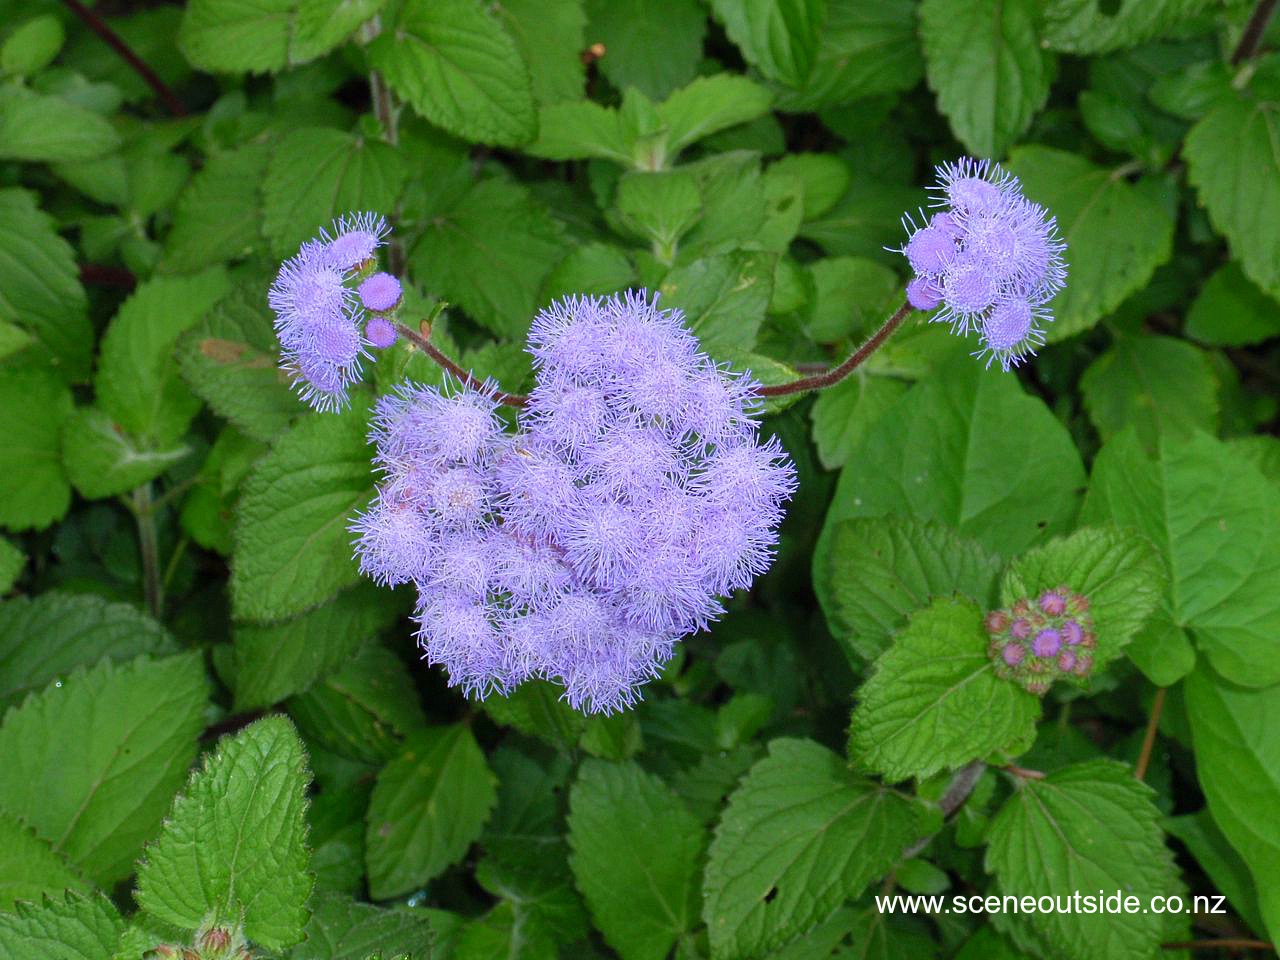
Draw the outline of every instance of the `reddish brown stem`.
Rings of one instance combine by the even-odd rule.
[[[1239,42],[1230,58],[1230,65],[1236,66],[1255,55],[1277,6],[1277,0],[1259,0],[1247,24]]]
[[[1158,730],[1159,723],[1163,710],[1167,688],[1161,686],[1156,692],[1140,752],[1135,767],[1134,776],[1140,781],[1144,779],[1150,763]]]
[[[430,343],[429,335],[414,331],[405,325],[397,322],[396,328],[399,333],[416,346],[440,366],[462,382],[475,389],[487,392],[484,383],[465,370]],[[527,396],[495,390],[491,394],[498,402],[508,406],[517,407],[524,407],[528,400]]]
[[[1210,949],[1233,950],[1275,950],[1274,945],[1260,940],[1236,938],[1218,939],[1171,942],[1161,944],[1162,948],[1168,950],[1191,950]]]
[[[888,339],[914,309],[905,301],[898,309],[878,330],[841,364],[825,372],[786,383],[762,387],[758,392],[761,396],[772,397],[789,395],[829,387],[844,379]]]
[[[106,22],[97,12],[85,6],[78,0],[63,0],[64,5],[69,9],[110,46],[153,90],[165,104],[169,111],[176,116],[187,116],[187,110],[179,98]]]
[[[79,277],[82,283],[97,286],[116,287],[131,291],[136,285],[136,278],[128,269],[87,263],[81,263],[79,267]]]
[[[1017,778],[1025,780],[1030,779],[1038,780],[1046,778],[1046,774],[1040,771],[1021,767],[1014,764],[1006,764],[1003,769]]]

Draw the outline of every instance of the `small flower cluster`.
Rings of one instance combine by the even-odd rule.
[[[353,523],[361,569],[380,584],[415,583],[420,642],[428,661],[445,666],[451,683],[480,698],[538,676],[561,683],[573,708],[606,713],[635,703],[639,687],[658,673],[683,635],[704,627],[722,612],[719,597],[748,586],[770,565],[783,503],[795,489],[794,470],[776,439],[761,441],[754,412],[757,385],[710,362],[675,311],[663,311],[642,292],[617,299],[571,298],[539,314],[528,337],[538,379],[514,435],[504,432],[491,393],[462,387],[446,392],[410,385],[378,404],[371,436],[384,477],[373,505]]]
[[[953,332],[964,336],[976,330],[983,346],[974,356],[997,359],[1005,370],[1017,365],[1045,341],[1041,323],[1053,320],[1047,304],[1067,280],[1062,254],[1066,247],[1058,235],[1055,221],[1043,207],[1025,198],[1019,180],[990,162],[966,158],[938,167],[934,206],[944,208],[919,226],[908,216],[903,222],[910,235],[902,249],[915,275],[907,287],[908,301],[919,310],[940,309],[933,319],[950,323]]]
[[[268,303],[275,316],[274,326],[281,345],[281,361],[305,401],[319,411],[342,408],[347,402],[349,386],[360,379],[362,359],[369,357],[367,347],[389,347],[395,340],[395,325],[385,316],[400,304],[400,281],[386,273],[373,273],[377,252],[390,232],[385,220],[375,213],[349,214],[333,223],[333,234],[321,229],[320,236],[303,244],[296,255],[283,263],[269,291]],[[365,322],[365,309],[374,314]]]
[[[1065,585],[1043,592],[1035,602],[1025,598],[1017,601],[1009,608],[993,611],[985,617],[985,626],[991,638],[988,651],[998,676],[1016,682],[1029,692],[1038,695],[1043,695],[1057,678],[1084,679],[1092,672],[1097,638],[1095,634],[1087,597],[1073,592]]]

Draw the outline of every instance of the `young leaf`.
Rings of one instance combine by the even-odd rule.
[[[1130,295],[1147,285],[1155,269],[1169,259],[1172,251],[1173,219],[1167,202],[1168,188],[1159,178],[1148,176],[1131,185],[1111,170],[1097,167],[1079,156],[1048,147],[1032,146],[1015,149],[1011,155],[1010,170],[1021,178],[1028,196],[1054,214],[1066,245],[1071,282],[1051,301],[1055,319],[1045,332],[1051,343],[1090,327],[1113,310]]]
[[[920,815],[911,800],[852,773],[842,759],[811,740],[780,739],[770,742],[768,756],[756,763],[730,799],[710,848],[704,883],[704,913],[714,960],[735,960],[761,955],[787,942],[832,914],[841,903],[860,894],[866,885],[889,869],[919,834]]]
[[[67,477],[81,495],[89,499],[97,499],[122,494],[157,477],[189,455],[191,449],[183,444],[163,449],[144,449],[105,412],[95,406],[78,408],[64,423],[62,434],[62,454]]]
[[[1208,279],[1187,313],[1186,334],[1202,342],[1222,346],[1242,346],[1258,343],[1280,335],[1280,304],[1262,291],[1246,277],[1238,264],[1233,261],[1223,266]]]
[[[309,914],[305,905],[313,887],[306,844],[305,797],[310,778],[305,750],[290,721],[282,716],[270,716],[222,739],[178,796],[158,839],[148,846],[138,872],[137,902],[149,915],[188,931],[212,922],[233,926],[243,922],[245,935],[255,943],[275,951],[302,941]]]
[[[876,662],[874,672],[858,692],[858,703],[852,715],[849,752],[854,762],[883,775],[888,780],[924,779],[942,770],[954,769],[999,751],[1020,752],[1031,746],[1040,712],[1039,699],[1006,680],[996,677],[987,650],[989,639],[982,625],[982,611],[970,601],[938,600],[915,615]]]
[[[910,615],[937,598],[965,596],[986,608],[993,599],[1002,562],[977,543],[962,537],[945,525],[896,517],[849,519],[836,525],[822,565],[815,565],[814,580],[823,584],[821,594],[831,602],[823,608],[839,641],[860,658],[872,661],[887,649],[892,638],[907,622]]]
[[[619,111],[588,100],[554,103],[540,110],[538,139],[524,148],[526,152],[538,157],[554,160],[596,158],[608,160],[627,166],[632,163],[631,140]]]
[[[20,819],[10,814],[0,811],[0,913],[13,911],[15,902],[21,900],[37,902],[45,895],[61,897],[65,891],[87,892],[89,885],[52,847],[48,841],[40,837]]]
[[[1024,780],[991,822],[985,867],[996,876],[996,893],[1018,896],[1052,896],[1069,898],[1074,894],[1121,890],[1146,905],[1152,896],[1179,892],[1172,854],[1165,845],[1151,788],[1134,778],[1129,766],[1106,759],[1063,767],[1042,780]],[[1115,915],[1077,911],[1038,911],[1009,918],[1015,934],[1022,933],[1042,951],[1071,960],[1105,957],[1121,960],[1150,957],[1158,951],[1167,918],[1153,911]]]
[[[43,528],[64,515],[70,505],[70,487],[62,466],[60,433],[63,422],[72,412],[73,404],[70,389],[53,372],[38,368],[11,368],[0,371],[0,432],[6,439],[0,447],[0,524],[15,530]]]
[[[619,182],[615,199],[619,224],[629,232],[652,244],[655,255],[667,262],[673,258],[680,238],[695,224],[702,214],[702,198],[695,179],[683,171],[635,172],[624,175]]]
[[[233,608],[238,618],[253,620],[278,620],[306,611],[360,580],[351,552],[351,536],[346,527],[356,511],[369,500],[373,485],[365,431],[368,411],[358,400],[354,408],[342,414],[307,417],[280,439],[270,453],[258,462],[246,482],[239,506],[231,582]]]
[[[460,859],[480,834],[496,799],[495,781],[469,728],[459,724],[421,730],[408,737],[400,754],[379,772],[368,812],[366,851],[370,893],[373,899],[388,899],[418,888]]]
[[[697,0],[584,0],[588,21],[586,36],[587,44],[602,43],[607,53],[599,63],[601,72],[620,91],[632,86],[653,100],[660,100],[694,78],[702,52],[707,15]]]
[[[386,957],[407,955],[413,960],[431,960],[432,926],[423,911],[410,909],[384,909],[337,894],[317,894],[310,903],[312,915],[306,926],[305,940],[290,951],[290,960],[363,960],[380,952]]]
[[[624,960],[663,960],[678,939],[697,924],[698,874],[706,838],[700,822],[662,781],[631,762],[619,763],[591,760],[584,762],[570,795],[569,838],[573,875],[590,908],[597,927]]]
[[[743,77],[727,73],[719,73],[711,76],[700,77],[672,93],[657,109],[658,116],[667,126],[666,154],[668,161],[672,160],[686,147],[717,132],[755,119],[767,113],[772,101],[772,94],[765,88]]]
[[[369,48],[371,64],[383,74],[389,85],[428,121],[467,140],[513,147],[531,140],[537,134],[537,115],[529,73],[512,39],[499,21],[477,0],[408,0]]]
[[[229,3],[224,0],[193,0],[186,9],[177,38],[182,51],[193,65],[208,72],[267,72],[302,63],[322,55],[343,41],[362,23],[378,12],[386,0],[259,0],[253,3]]]
[[[107,887],[131,873],[134,860],[144,841],[156,832],[169,800],[193,759],[207,701],[207,688],[201,655],[190,653],[157,660],[139,658],[119,667],[106,659],[89,670],[78,670],[7,713],[0,728],[0,756],[5,757],[5,776],[0,779],[0,809],[21,817],[94,882]],[[51,755],[62,759],[51,765]]]
[[[41,904],[19,903],[14,913],[0,913],[0,958],[7,960],[112,960],[125,927],[125,922],[109,899],[99,893],[88,897],[72,894],[55,898],[45,898]]]

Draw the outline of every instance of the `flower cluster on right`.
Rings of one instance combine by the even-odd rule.
[[[997,675],[1017,683],[1029,692],[1038,695],[1045,694],[1056,679],[1084,679],[1092,673],[1097,640],[1087,598],[1064,585],[1045,591],[1034,601],[1028,598],[1019,599],[1010,608],[992,611],[985,617],[985,626],[991,638],[988,651]]]
[[[1043,324],[1053,320],[1048,303],[1066,283],[1065,249],[1054,220],[1043,207],[1027,199],[1017,178],[987,160],[964,159],[938,167],[934,206],[942,209],[919,225],[907,216],[908,242],[901,248],[915,275],[906,288],[909,303],[918,310],[938,310],[933,320],[947,322],[958,336],[977,332],[982,346],[975,354],[989,363],[997,359],[1005,371],[1017,365],[1044,343]]]

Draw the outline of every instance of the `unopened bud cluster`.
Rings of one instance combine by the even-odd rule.
[[[1096,638],[1088,599],[1065,585],[1044,591],[1037,599],[1022,598],[1006,609],[998,609],[987,614],[984,623],[990,638],[988,652],[998,676],[1017,683],[1032,694],[1043,695],[1057,679],[1089,677],[1093,669]]]
[[[253,960],[253,956],[247,945],[244,935],[240,930],[233,930],[215,925],[197,932],[192,946],[161,944],[143,953],[143,960]]]

